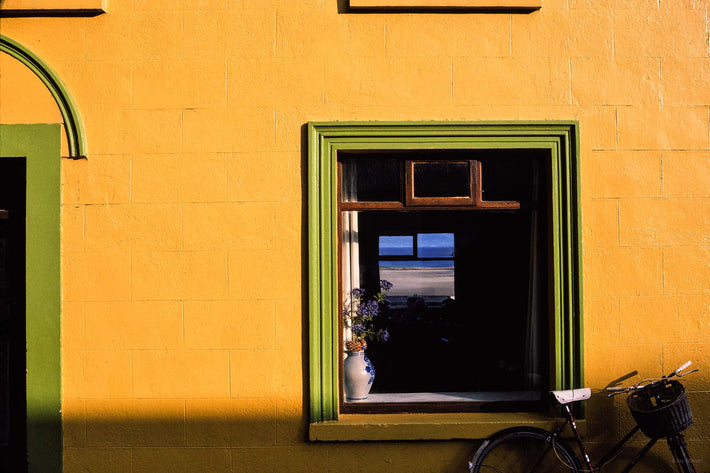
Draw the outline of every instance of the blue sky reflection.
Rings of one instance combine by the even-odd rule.
[[[420,233],[416,235],[417,237],[417,258],[454,258],[454,233]],[[393,236],[379,236],[379,256],[414,256],[414,237],[411,235]]]
[[[379,256],[413,256],[413,236],[410,235],[406,236],[379,236]]]
[[[454,233],[421,233],[417,235],[418,258],[450,258],[454,257]]]

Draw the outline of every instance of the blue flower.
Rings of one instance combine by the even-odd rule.
[[[379,311],[379,305],[376,300],[372,300],[368,302],[359,306],[358,311],[359,315],[365,319],[370,320],[378,315]]]
[[[353,333],[354,333],[359,336],[365,332],[366,332],[366,328],[363,324],[359,323],[354,323],[351,328]]]
[[[390,290],[393,286],[393,284],[386,280],[380,280],[380,285],[381,291],[385,292]]]
[[[344,306],[342,310],[342,319],[344,324],[351,332],[351,338],[348,342],[360,341],[363,345],[361,349],[365,350],[364,341],[376,339],[384,342],[389,339],[389,332],[386,330],[377,330],[375,319],[380,315],[380,306],[386,304],[385,293],[394,286],[387,280],[380,280],[380,292],[368,298],[364,289],[360,288],[355,288],[350,291],[350,297],[344,302]]]

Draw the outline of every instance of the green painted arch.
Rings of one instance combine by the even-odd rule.
[[[82,119],[75,102],[68,90],[53,70],[36,55],[20,44],[4,35],[0,35],[0,50],[18,60],[32,71],[46,86],[55,100],[63,118],[70,157],[75,159],[87,157],[87,143]]]

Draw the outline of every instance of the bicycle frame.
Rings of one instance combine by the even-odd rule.
[[[586,467],[590,472],[594,472],[598,471],[615,457],[626,443],[641,429],[637,424],[618,442],[609,450],[599,462],[593,465],[587,452],[583,440],[580,435],[573,415],[568,405],[563,405],[568,419],[553,432],[553,438],[562,438],[561,434],[565,427],[568,423],[574,434],[577,445],[582,455]],[[660,439],[656,438],[651,438],[647,444],[643,447],[622,471],[621,473],[626,473],[630,472],[655,444]],[[678,434],[668,438],[669,445],[673,442],[684,442],[682,435]],[[687,460],[675,458],[676,463],[679,469],[682,462]],[[675,450],[671,447],[672,453],[676,456]]]
[[[536,471],[550,451],[554,451],[558,460],[565,464],[571,470],[584,473],[593,473],[598,472],[617,457],[625,445],[641,430],[648,437],[648,441],[625,466],[621,473],[629,473],[642,459],[660,438],[665,438],[673,456],[678,473],[697,473],[682,432],[693,423],[687,398],[679,396],[684,393],[682,385],[668,382],[672,377],[680,378],[699,370],[684,371],[692,363],[688,361],[670,374],[656,379],[649,379],[628,387],[615,385],[629,376],[617,380],[603,389],[611,396],[624,393],[636,393],[642,389],[650,389],[663,383],[668,384],[657,391],[644,391],[644,402],[655,398],[656,402],[650,412],[658,411],[659,402],[667,402],[666,406],[673,406],[674,411],[662,413],[661,417],[656,416],[648,417],[641,404],[636,408],[629,400],[629,407],[633,416],[637,423],[625,436],[606,452],[598,463],[593,464],[589,456],[570,407],[571,403],[582,401],[591,398],[591,388],[555,391],[550,392],[558,406],[563,408],[567,418],[552,431],[531,427],[520,426],[502,430],[485,441],[478,449],[469,465],[470,471],[482,472],[481,467],[485,467],[493,471],[502,471],[494,466],[498,459],[506,457],[506,446],[515,450],[516,440],[529,440],[539,456],[530,471]],[[563,438],[562,434],[568,424],[573,432],[579,452],[567,443],[569,436]],[[673,396],[666,398],[661,397],[664,392]],[[492,463],[486,463],[490,455]],[[680,386],[680,390],[669,390]],[[583,457],[580,463],[578,453]],[[495,452],[503,457],[496,457]],[[639,400],[637,395],[633,400]]]

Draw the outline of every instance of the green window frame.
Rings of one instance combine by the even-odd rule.
[[[308,146],[309,337],[310,417],[311,425],[339,420],[339,320],[338,297],[337,168],[338,151],[349,151],[445,149],[531,149],[549,150],[551,158],[551,207],[553,329],[554,333],[552,361],[555,389],[567,389],[583,386],[582,281],[579,188],[579,152],[578,123],[568,121],[535,122],[312,122],[308,124]]]

